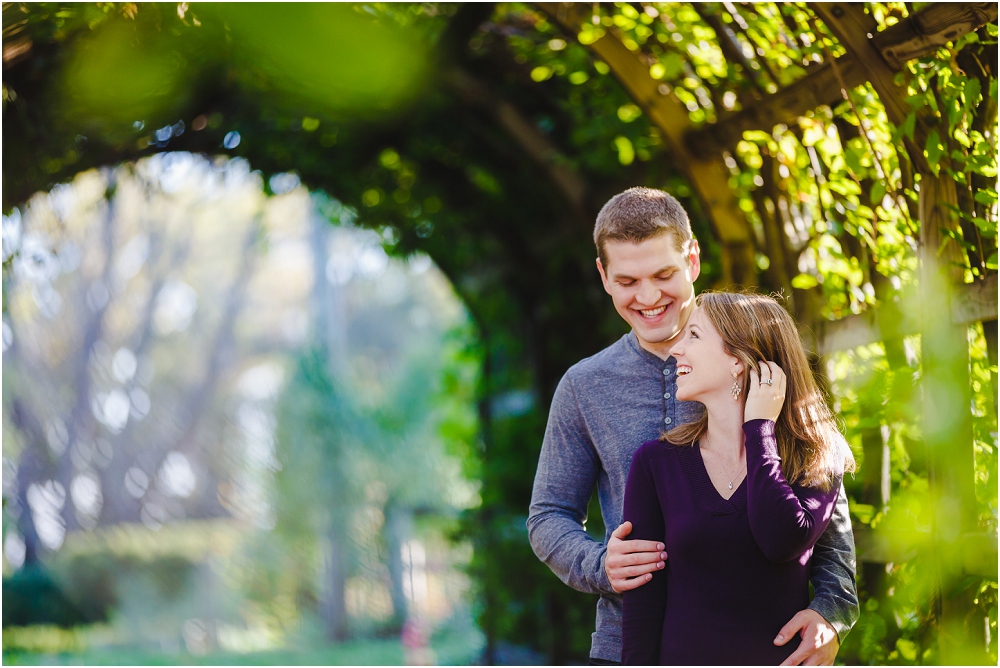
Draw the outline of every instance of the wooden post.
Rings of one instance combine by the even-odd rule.
[[[729,184],[730,174],[720,152],[704,156],[693,154],[683,138],[692,125],[686,107],[669,91],[668,87],[650,76],[649,67],[638,55],[629,50],[613,32],[609,31],[586,47],[604,61],[632,99],[648,116],[651,122],[660,129],[676,168],[686,175],[712,224],[721,248],[722,285],[737,284],[753,288],[757,282],[754,249],[750,239],[751,229]],[[544,3],[534,3],[572,36],[576,37],[590,6],[570,3]]]
[[[955,591],[964,574],[959,546],[961,537],[977,529],[974,478],[974,461],[967,326],[954,323],[949,316],[953,287],[962,277],[963,254],[957,243],[942,234],[945,229],[954,229],[953,212],[947,207],[956,203],[957,197],[954,180],[944,174],[937,176],[924,174],[920,182],[919,205],[921,224],[921,257],[920,276],[922,304],[921,345],[924,433],[934,510],[933,523],[941,599],[941,617],[938,630],[941,664],[979,664],[987,662],[983,622],[968,619],[975,591]]]
[[[952,208],[958,203],[955,182],[942,171],[936,176],[923,155],[923,138],[930,134],[932,119],[918,117],[913,140],[903,140],[911,163],[920,176],[919,209],[921,245],[920,255],[922,402],[924,439],[928,460],[937,579],[941,600],[938,639],[942,664],[979,664],[987,661],[983,620],[970,619],[974,592],[960,590],[964,570],[960,545],[963,538],[977,529],[974,477],[974,460],[967,327],[950,318],[955,285],[963,282],[965,258],[959,246],[944,233],[957,227]],[[904,90],[894,83],[894,70],[876,44],[877,24],[859,3],[808,4],[811,10],[816,13],[863,69],[883,105],[890,122],[900,126],[909,111]]]

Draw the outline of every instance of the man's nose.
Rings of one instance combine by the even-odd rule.
[[[650,283],[644,282],[641,285],[636,297],[641,304],[652,305],[658,301],[661,295],[661,291]]]

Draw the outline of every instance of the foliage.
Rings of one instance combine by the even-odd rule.
[[[95,620],[88,620],[68,598],[45,570],[37,566],[22,569],[10,577],[5,577],[3,583],[4,606],[3,627],[49,624],[67,627]]]

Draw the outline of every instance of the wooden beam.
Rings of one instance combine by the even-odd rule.
[[[913,545],[915,539],[920,540],[909,531],[901,530],[873,529],[868,525],[855,523],[853,528],[858,562],[881,563],[904,563],[918,556],[918,548]],[[961,565],[964,573],[996,579],[998,572],[998,549],[996,533],[969,533],[959,536],[957,540],[956,553],[961,555]]]
[[[970,533],[960,536],[958,550],[962,557],[962,566],[965,573],[983,576],[988,578],[997,579],[998,575],[998,542],[996,533]]]
[[[998,20],[998,3],[948,3],[940,2],[931,4],[887,29],[873,35],[871,41],[892,69],[898,70],[908,61],[931,53],[941,46],[954,41],[986,24]]]
[[[876,34],[877,26],[874,18],[865,12],[863,4],[843,3],[820,3],[812,2],[807,5],[815,15],[819,17],[846,50],[859,64],[878,96],[890,123],[899,127],[904,123],[911,108],[906,101],[906,93],[895,82],[895,71],[887,62],[868,36]],[[924,140],[928,133],[926,125],[918,116],[913,139],[903,139],[910,162],[919,173],[929,172],[923,152]]]
[[[689,132],[685,138],[685,142],[689,149],[700,155],[732,149],[742,139],[744,131],[753,130],[770,131],[775,125],[782,124],[790,126],[809,111],[825,105],[833,105],[842,100],[839,81],[831,63],[826,63],[816,68],[804,78],[757,102],[723,116],[715,123],[706,124]],[[836,61],[847,86],[852,89],[866,81],[865,73],[851,56],[842,56]]]
[[[873,308],[861,314],[848,316],[834,321],[824,321],[817,326],[816,337],[820,355],[828,355],[834,352],[851,349],[885,340],[919,333],[921,324],[919,315],[912,309],[904,309],[898,322],[894,324],[883,322],[879,309]],[[968,325],[976,322],[997,320],[998,274],[991,274],[986,279],[956,286],[950,305],[951,320],[954,325]]]
[[[801,116],[820,106],[837,104],[841,99],[840,84],[830,63],[825,63],[800,80],[763,99],[722,117],[715,123],[690,131],[685,140],[692,152],[705,153],[731,149],[742,137],[745,131],[758,129],[769,130],[778,124],[792,125]],[[906,61],[928,55],[942,45],[997,19],[997,3],[934,3],[922,9],[906,19],[880,32],[873,33],[872,44],[892,70],[899,70]],[[852,55],[846,53],[835,60],[847,88],[857,87],[869,79]]]
[[[735,248],[738,256],[729,258],[728,266],[724,266],[725,280],[746,285],[754,285],[753,256],[749,223],[728,183],[730,174],[720,154],[696,155],[689,152],[683,136],[691,127],[688,109],[668,90],[666,85],[650,77],[649,67],[638,55],[629,50],[610,29],[603,36],[587,46],[598,57],[605,62],[636,104],[661,131],[676,166],[684,172],[712,222],[717,239],[724,248]],[[535,3],[571,36],[577,37],[581,26],[590,16],[585,6],[574,3]]]
[[[966,325],[978,322],[994,320],[998,319],[998,279],[997,274],[990,274],[983,280],[978,280],[968,284],[963,284],[958,287],[951,301],[951,317],[953,323]]]
[[[585,180],[571,167],[569,162],[560,152],[557,146],[551,141],[513,104],[499,96],[485,84],[457,65],[445,71],[442,77],[446,84],[454,90],[464,102],[481,108],[499,125],[522,151],[546,173],[581,219],[583,212],[587,187]]]
[[[915,537],[910,532],[903,530],[874,530],[868,525],[854,522],[853,529],[856,547],[857,560],[861,562],[882,563],[904,563],[917,556],[917,549],[912,546]]]

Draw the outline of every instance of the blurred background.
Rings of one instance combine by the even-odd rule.
[[[596,598],[565,587],[531,552],[524,524],[550,397],[565,370],[626,332],[593,268],[592,222],[606,199],[635,184],[667,189],[688,209],[704,255],[699,290],[741,285],[784,296],[861,468],[847,484],[858,548],[861,617],[838,658],[848,664],[997,663],[997,5],[921,3],[247,4],[3,3],[3,662],[11,664],[579,664],[587,661]],[[586,528],[600,541],[605,533],[595,499]]]

